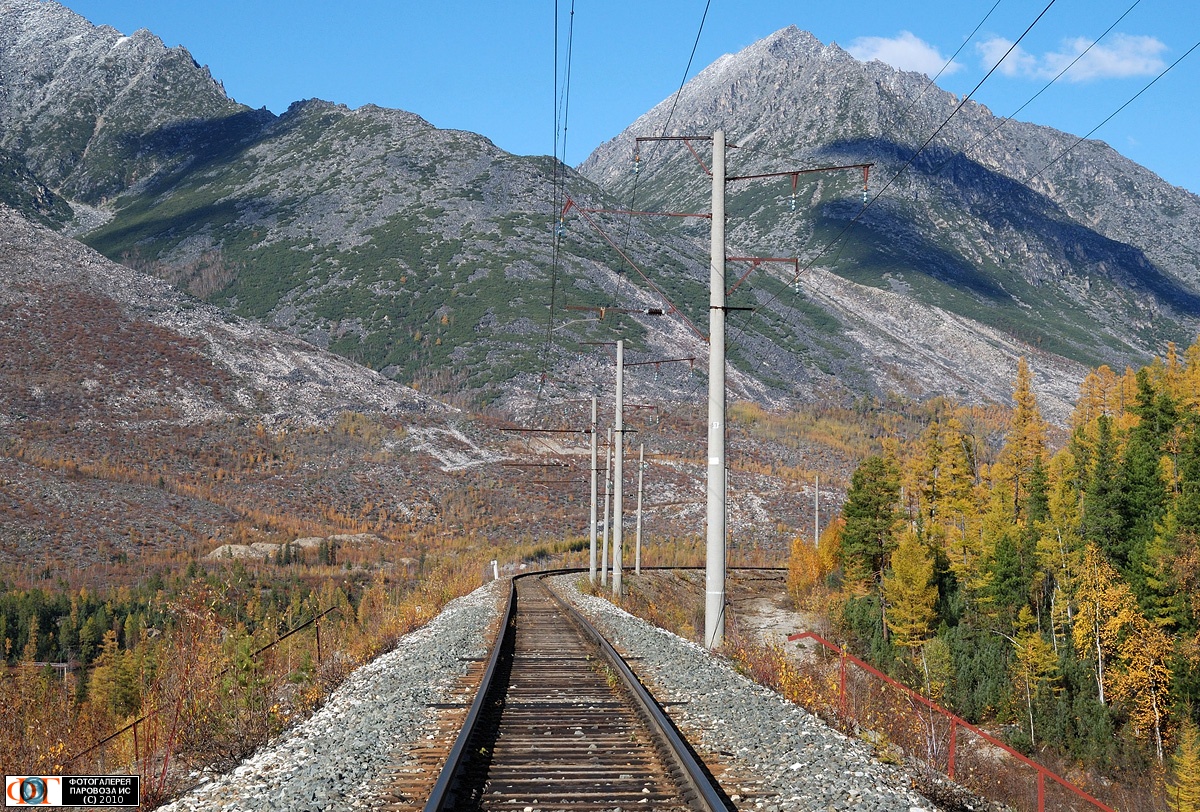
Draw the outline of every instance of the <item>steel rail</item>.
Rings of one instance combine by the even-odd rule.
[[[725,812],[730,808],[715,785],[714,779],[656,700],[608,640],[575,608],[567,604],[557,592],[551,589],[551,596],[579,626],[584,633],[599,647],[651,725],[653,731],[664,739],[671,756],[680,768],[686,784],[700,804],[700,808],[709,812]]]
[[[580,631],[594,643],[633,699],[639,713],[673,764],[687,799],[698,812],[725,812],[730,808],[711,776],[666,714],[610,643],[577,610],[570,606],[553,590],[546,587],[551,597]],[[565,569],[516,576],[512,579],[506,611],[478,690],[444,766],[424,807],[425,812],[438,812],[457,808],[462,775],[467,767],[470,743],[493,690],[504,650],[512,646],[516,631],[517,578],[544,578],[549,575],[583,572],[579,569]]]
[[[501,627],[497,634],[490,657],[478,690],[444,766],[424,807],[424,812],[437,812],[453,809],[453,786],[465,761],[464,757],[471,735],[485,706],[506,640],[511,638],[515,619],[516,597],[515,578],[510,581],[509,595]]]

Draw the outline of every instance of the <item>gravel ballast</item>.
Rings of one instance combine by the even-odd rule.
[[[868,746],[834,731],[814,716],[746,678],[701,647],[632,616],[607,601],[578,593],[578,575],[553,577],[553,587],[583,610],[624,655],[637,658],[633,667],[650,686],[701,755],[718,754],[725,791],[740,810],[861,810],[865,812],[930,812],[938,807],[910,788],[911,779],[904,771],[875,761]],[[333,810],[374,808],[408,750],[425,741],[435,725],[435,703],[445,702],[468,667],[467,660],[484,657],[507,585],[507,580],[489,584],[451,603],[427,625],[401,638],[394,650],[352,673],[315,715],[282,734],[227,775],[214,776],[163,809],[173,812],[253,810]]]
[[[570,574],[550,579],[558,592],[577,606],[626,658],[636,658],[631,666],[702,756],[715,753],[737,779],[725,782],[723,788],[740,808],[781,812],[785,810],[858,810],[862,812],[930,812],[939,808],[910,787],[912,779],[906,772],[874,760],[869,746],[835,731],[815,716],[733,670],[728,663],[699,646],[633,616],[604,599],[581,594],[576,587],[580,577]]]

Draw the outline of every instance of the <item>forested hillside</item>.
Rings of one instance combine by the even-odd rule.
[[[1102,366],[1085,379],[1067,441],[1054,450],[1030,387],[1030,372],[1022,363],[1014,387],[1015,407],[998,453],[979,445],[962,410],[950,406],[918,437],[887,443],[885,452],[865,459],[854,472],[842,513],[814,549],[807,539],[794,543],[790,580],[795,596],[815,607],[829,605],[828,616],[870,660],[973,721],[1000,727],[1011,742],[1028,751],[1042,751],[1110,773],[1161,775],[1178,743],[1183,760],[1196,758],[1195,722],[1200,714],[1200,358],[1199,342],[1180,356],[1172,346],[1164,359],[1122,375]]]

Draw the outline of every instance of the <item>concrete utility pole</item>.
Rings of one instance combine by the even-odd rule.
[[[623,340],[617,340],[616,345],[616,375],[614,448],[614,480],[615,492],[613,504],[613,594],[619,598],[622,593],[622,555],[623,533],[623,364]]]
[[[590,583],[595,584],[597,576],[597,514],[598,444],[597,434],[598,428],[598,410],[597,397],[593,396],[591,400],[591,413],[590,442],[591,460],[590,519],[589,532],[590,546],[589,573]]]
[[[718,129],[713,137],[710,269],[710,351],[708,419],[707,520],[705,628],[705,646],[715,650],[723,644],[724,626],[726,543],[725,500],[726,484],[725,453],[725,133]]]
[[[724,131],[718,130],[713,134],[711,228],[710,290],[710,357],[708,431],[706,579],[705,588],[705,646],[716,649],[723,644],[725,612],[726,528],[725,500],[727,479],[725,452],[725,356],[726,260],[749,261],[756,266],[763,262],[787,261],[795,265],[799,276],[798,258],[727,257],[725,253],[725,186],[728,181],[791,177],[794,192],[800,176],[820,172],[861,169],[863,173],[864,206],[867,206],[867,185],[871,164],[852,164],[739,176],[726,176],[726,143]],[[690,141],[690,136],[639,137],[634,141]],[[702,216],[673,212],[672,216]],[[643,214],[647,212],[627,212],[631,214]]]
[[[819,500],[819,475],[815,475],[814,494],[814,549],[819,548],[820,527]]]
[[[639,444],[638,483],[636,522],[635,563],[635,573],[640,575],[642,544],[641,545],[642,517],[643,487],[644,461],[644,444]]]
[[[610,517],[611,483],[612,449],[612,430],[611,427],[608,431],[608,444],[606,461],[605,484],[605,497],[603,531],[603,539],[601,569],[601,583],[606,586],[608,582],[608,560]]]

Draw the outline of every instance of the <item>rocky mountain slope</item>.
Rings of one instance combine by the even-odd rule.
[[[1191,342],[1200,323],[1200,197],[1164,182],[1099,141],[1083,141],[1052,129],[1000,118],[968,101],[923,153],[917,150],[962,101],[930,85],[926,77],[856,60],[835,45],[823,45],[810,35],[790,27],[712,65],[685,86],[679,98],[666,100],[588,158],[580,171],[611,192],[642,207],[701,207],[708,193],[691,155],[683,147],[643,143],[636,182],[629,171],[637,136],[706,135],[724,128],[731,143],[728,174],[739,176],[859,163],[873,163],[864,207],[862,172],[858,169],[799,176],[794,192],[789,176],[728,183],[730,254],[798,256],[804,271],[793,293],[765,286],[778,301],[771,309],[820,303],[822,311],[857,315],[888,341],[918,379],[930,366],[911,357],[935,353],[942,344],[894,330],[859,307],[864,287],[897,293],[895,301],[935,308],[917,317],[923,331],[939,334],[960,318],[977,325],[982,347],[999,334],[1076,362],[1121,364],[1160,349],[1164,341]],[[869,370],[881,383],[889,378],[888,364],[868,363]],[[882,348],[874,341],[863,348],[873,356]],[[972,365],[946,361],[960,371]],[[768,299],[758,290],[745,298]],[[1074,376],[1062,367],[1052,374]]]
[[[140,556],[197,556],[318,536],[376,534],[415,558],[419,544],[474,544],[483,533],[489,547],[523,539],[556,540],[587,535],[589,445],[586,402],[555,409],[555,424],[579,430],[549,438],[512,431],[512,420],[462,411],[296,338],[220,310],[117,263],[0,205],[0,563],[61,572],[63,567],[135,560]],[[741,543],[787,544],[786,528],[812,526],[801,482],[786,481],[761,462],[797,467],[804,456],[820,455],[826,490],[848,477],[851,461],[842,451],[788,447],[735,433],[729,448],[736,459],[754,461],[731,474],[730,524]],[[704,516],[703,416],[687,409],[666,416],[633,409],[625,425],[649,442],[654,461],[646,475],[646,531],[661,539],[698,535]],[[626,487],[632,493],[637,473],[629,462]]]
[[[0,0],[0,144],[27,182],[5,198],[61,223],[61,199],[71,202],[73,232],[106,255],[239,315],[259,320],[424,390],[537,414],[544,404],[608,388],[611,361],[580,343],[625,339],[633,360],[691,357],[695,363],[664,365],[645,385],[663,404],[700,401],[707,353],[707,235],[702,228],[583,212],[587,208],[707,208],[707,191],[685,150],[653,149],[635,186],[629,171],[633,134],[658,134],[666,120],[666,102],[588,159],[577,174],[550,159],[511,156],[476,134],[436,129],[413,114],[367,106],[354,110],[316,100],[296,103],[281,116],[240,106],[182,49],[168,49],[147,31],[126,37],[42,0]],[[1031,174],[1075,139],[1014,121],[984,139],[998,120],[969,103],[936,143],[864,210],[855,174],[805,176],[791,212],[789,183],[750,182],[730,190],[730,254],[800,256],[804,272],[795,281],[778,266],[762,266],[736,293],[730,326],[730,384],[736,395],[774,404],[899,394],[918,397],[947,393],[974,402],[1006,400],[1018,356],[1029,356],[1046,414],[1063,422],[1086,364],[1143,362],[1167,340],[1190,343],[1200,323],[1200,281],[1196,268],[1200,199],[1164,183],[1097,142],[1084,143],[1041,174]],[[715,63],[686,86],[670,130],[702,134],[724,125],[734,143],[733,174],[779,170],[780,155],[812,156],[808,164],[874,162],[873,190],[892,177],[957,102],[919,77],[860,62],[791,28]],[[576,204],[558,230],[555,223],[569,195]],[[621,313],[666,307],[663,318]]]

